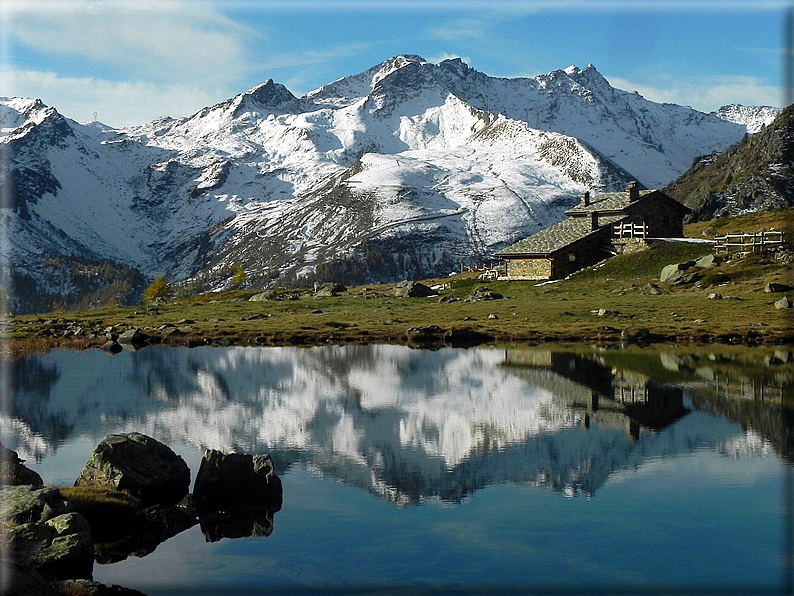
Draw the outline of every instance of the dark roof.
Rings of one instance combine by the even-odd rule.
[[[673,206],[686,213],[691,211],[689,208],[675,200],[658,190],[640,190],[638,199],[632,203],[629,199],[628,193],[624,191],[622,192],[606,193],[592,197],[587,207],[582,202],[565,212],[568,216],[575,217],[585,215],[597,211],[601,213],[618,212],[626,212],[627,208],[633,204],[639,204],[647,200],[652,199],[656,200],[660,199],[665,200]]]
[[[547,255],[558,251],[575,242],[584,238],[593,233],[600,232],[604,226],[611,225],[626,217],[620,214],[619,216],[602,216],[598,218],[599,227],[596,231],[591,230],[591,219],[580,217],[566,219],[512,245],[494,254],[500,257],[507,257],[531,255]]]

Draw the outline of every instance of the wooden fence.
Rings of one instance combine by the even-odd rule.
[[[772,249],[784,245],[784,232],[775,230],[767,230],[765,231],[750,233],[730,234],[715,237],[715,253],[723,252],[727,253],[732,250],[736,250],[742,252],[758,252]]]
[[[648,226],[644,223],[630,223],[615,224],[613,228],[614,236],[618,238],[646,238],[648,235]]]

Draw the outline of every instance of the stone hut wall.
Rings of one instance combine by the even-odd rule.
[[[525,259],[511,259],[507,261],[507,274],[510,279],[525,280],[543,280],[550,279],[552,274],[552,260],[548,258],[527,258]]]
[[[648,226],[648,232],[650,237],[683,237],[683,222],[684,214],[677,209],[670,207],[662,201],[651,202],[633,206],[631,209],[631,215],[624,222],[640,223],[645,222]]]

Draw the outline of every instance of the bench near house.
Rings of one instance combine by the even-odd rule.
[[[560,279],[580,269],[597,263],[614,255],[644,248],[650,239],[683,237],[683,217],[690,213],[690,209],[658,190],[640,190],[637,181],[632,181],[624,192],[606,193],[591,198],[589,191],[582,194],[581,203],[566,212],[566,219],[496,253],[496,256],[506,261],[507,280],[541,280]]]

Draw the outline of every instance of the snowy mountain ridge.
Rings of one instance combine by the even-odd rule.
[[[161,118],[141,126],[117,130],[97,123],[77,124],[37,100],[0,99],[0,140],[11,159],[2,166],[2,181],[15,190],[7,210],[12,241],[6,278],[16,287],[13,308],[23,311],[31,291],[45,299],[31,310],[46,308],[47,295],[79,296],[81,283],[61,267],[48,265],[61,256],[68,261],[119,263],[151,276],[159,273],[203,291],[228,286],[230,266],[242,264],[252,286],[298,283],[337,273],[332,264],[345,260],[357,263],[349,283],[444,274],[459,263],[487,260],[493,252],[562,218],[581,192],[620,190],[632,178],[651,188],[664,185],[688,168],[694,157],[726,148],[747,133],[751,124],[775,117],[759,108],[734,107],[720,115],[645,100],[641,96],[612,88],[592,65],[582,70],[573,67],[532,78],[500,79],[477,72],[458,59],[432,64],[415,55],[403,55],[323,86],[299,98],[272,79],[184,119]]]

